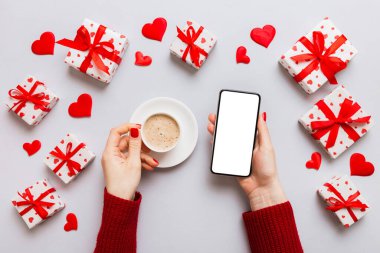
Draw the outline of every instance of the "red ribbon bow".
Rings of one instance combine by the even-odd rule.
[[[27,102],[33,103],[39,109],[45,112],[49,112],[51,110],[50,109],[46,107],[50,104],[48,103],[50,102],[44,101],[45,97],[45,93],[43,92],[38,93],[34,94],[35,91],[39,85],[43,85],[43,83],[36,81],[32,87],[29,91],[26,91],[23,87],[19,85],[14,89],[9,90],[8,95],[14,99],[18,100],[18,102],[13,105],[10,109],[11,110],[16,107],[17,108],[13,111],[16,113],[20,112],[21,109],[25,106]]]
[[[86,72],[89,67],[92,60],[99,70],[104,72],[109,75],[108,67],[105,65],[100,56],[101,56],[114,62],[119,65],[122,59],[115,53],[115,49],[113,43],[109,42],[100,42],[101,39],[105,32],[107,28],[102,25],[99,26],[94,39],[93,43],[91,43],[91,37],[87,29],[83,25],[77,30],[77,34],[74,41],[65,38],[57,42],[58,44],[84,52],[89,51],[85,59],[79,68],[81,72]]]
[[[208,57],[208,53],[204,50],[195,44],[195,42],[198,38],[204,29],[201,25],[196,33],[194,27],[190,25],[186,31],[186,35],[180,28],[177,27],[177,31],[178,33],[177,37],[182,41],[187,44],[187,46],[182,56],[182,61],[186,61],[187,54],[190,53],[190,57],[196,67],[200,67],[200,63],[199,59],[201,54],[205,56],[206,58]]]
[[[311,135],[318,140],[326,134],[329,133],[328,139],[325,147],[327,149],[335,145],[339,130],[340,126],[344,130],[353,141],[357,141],[360,137],[358,133],[348,124],[353,123],[368,123],[371,117],[371,116],[360,117],[352,119],[352,116],[361,108],[359,104],[355,103],[351,100],[345,99],[341,105],[339,113],[337,117],[334,114],[324,101],[325,100],[321,100],[315,104],[323,113],[326,116],[327,120],[321,121],[311,121],[311,128],[316,131]]]
[[[340,47],[345,43],[347,39],[344,35],[340,35],[336,40],[330,47],[325,50],[325,42],[324,35],[318,31],[314,31],[313,34],[313,42],[310,42],[306,37],[302,37],[299,41],[311,52],[309,53],[292,56],[291,59],[297,63],[299,62],[303,62],[312,60],[310,64],[304,68],[301,72],[294,76],[295,81],[300,82],[309,75],[313,71],[317,69],[319,65],[323,74],[327,77],[328,81],[332,84],[337,84],[337,81],[334,75],[345,68],[347,64],[337,57],[331,56]]]
[[[78,151],[84,147],[85,147],[85,143],[80,143],[73,151],[72,149],[73,145],[72,142],[69,142],[66,147],[66,154],[61,151],[57,145],[54,150],[50,152],[51,155],[56,157],[60,159],[61,161],[58,165],[52,172],[56,173],[62,168],[65,163],[69,171],[68,175],[71,176],[69,177],[76,175],[78,171],[79,173],[81,170],[81,165],[77,162],[70,159],[78,152]]]
[[[359,200],[357,200],[357,199],[360,194],[359,190],[355,193],[351,195],[345,200],[338,190],[332,185],[328,183],[325,183],[324,186],[325,186],[329,189],[328,190],[335,194],[337,198],[333,197],[329,197],[326,201],[330,205],[325,208],[328,210],[335,212],[344,208],[347,209],[348,212],[352,218],[354,222],[358,221],[358,220],[352,209],[355,208],[360,208],[363,212],[368,206]]]
[[[46,197],[51,193],[57,191],[53,188],[51,188],[42,193],[41,194],[38,198],[34,199],[34,197],[31,193],[28,187],[23,194],[18,193],[19,196],[23,199],[25,200],[17,202],[16,201],[16,206],[28,206],[20,212],[18,213],[22,216],[27,213],[31,210],[34,209],[37,214],[43,219],[47,219],[48,213],[45,207],[50,207],[54,205],[54,203],[45,201],[42,200]]]

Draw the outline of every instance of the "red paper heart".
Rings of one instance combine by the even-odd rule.
[[[78,97],[77,102],[72,103],[69,107],[68,110],[69,115],[73,117],[89,117],[91,116],[92,106],[92,98],[89,94],[83,93],[85,94],[82,94]]]
[[[41,142],[39,140],[35,140],[31,143],[25,143],[23,144],[23,148],[27,153],[30,156],[34,155],[36,153],[40,150],[41,146]]]
[[[35,40],[32,44],[31,49],[34,54],[41,55],[52,55],[54,54],[55,38],[54,34],[51,32],[45,32],[43,33],[42,33],[39,40]]]
[[[307,167],[305,168],[319,170],[320,166],[321,166],[322,158],[321,154],[318,152],[313,152],[311,156],[311,160],[307,161],[305,165]]]
[[[237,63],[241,63],[248,64],[250,61],[250,57],[246,55],[247,51],[245,47],[244,46],[240,46],[237,48],[236,55],[236,61]]]
[[[367,162],[365,156],[359,153],[353,153],[350,159],[350,164],[351,176],[369,176],[373,174],[375,169],[373,164],[369,162]]]
[[[165,33],[167,26],[167,21],[164,19],[166,18],[159,17],[154,20],[153,23],[148,23],[143,26],[142,31],[143,36],[145,36],[145,37],[153,40],[162,41],[162,39]]]
[[[66,221],[67,221],[65,225],[64,224],[64,229],[67,233],[68,232],[72,230],[77,230],[78,228],[78,223],[76,215],[73,213],[68,213],[66,217]]]
[[[269,46],[273,39],[276,33],[276,29],[271,25],[266,25],[262,28],[255,28],[251,31],[250,35],[253,41],[267,48]]]
[[[138,51],[135,54],[135,65],[142,66],[149,66],[152,62],[152,58],[149,56],[144,56],[142,52]]]

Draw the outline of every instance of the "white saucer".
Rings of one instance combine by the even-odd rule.
[[[165,112],[174,117],[180,125],[181,129],[181,136],[175,148],[165,153],[150,152],[152,156],[159,161],[159,168],[163,168],[172,167],[181,163],[189,157],[193,151],[196,145],[198,137],[198,125],[195,116],[187,106],[181,102],[172,98],[164,97],[158,97],[147,101],[139,106],[134,112],[131,117],[130,122],[135,123],[141,123],[149,116],[156,113],[161,113]]]

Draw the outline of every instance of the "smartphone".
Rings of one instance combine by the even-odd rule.
[[[257,124],[261,99],[260,95],[256,93],[223,89],[220,91],[214,135],[213,147],[211,165],[211,169],[212,173],[225,175],[245,177],[249,176],[252,170],[251,166],[252,156],[256,138]]]

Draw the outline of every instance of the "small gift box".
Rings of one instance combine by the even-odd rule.
[[[78,140],[77,137],[72,134],[67,134],[65,138],[61,140],[55,148],[48,155],[44,160],[44,162],[63,182],[67,184],[77,176],[95,157],[95,154],[88,149],[85,143]]]
[[[122,60],[123,55],[127,49],[129,43],[125,35],[116,32],[102,25],[96,23],[86,18],[77,31],[77,34],[74,40],[64,39],[58,41],[57,43],[70,48],[70,49],[65,59],[65,63],[103,82],[108,83],[110,82]]]
[[[329,181],[322,186],[318,190],[319,195],[326,201],[327,205],[326,209],[334,212],[344,226],[348,228],[349,227],[363,217],[369,211],[369,207],[367,202],[353,183],[348,176],[342,176],[340,177],[334,177]]]
[[[310,32],[305,36],[301,37],[279,60],[280,63],[300,85],[307,93],[311,94],[321,87],[327,80],[332,84],[338,84],[334,74],[344,69],[349,61],[357,54],[357,50],[335,26],[330,19],[326,18],[321,22]]]
[[[216,43],[217,39],[215,35],[194,21],[190,19],[182,29],[177,26],[177,37],[172,43],[170,47],[170,51],[175,55],[180,58],[185,62],[197,69],[199,69],[205,61]]]
[[[57,193],[54,187],[52,187],[46,179],[35,182],[35,184],[27,188],[22,192],[18,192],[18,194],[12,201],[12,203],[15,207],[19,214],[27,225],[29,229],[34,227],[47,219],[65,207],[65,205],[62,201],[60,197]]]
[[[372,127],[373,123],[371,116],[361,109],[361,107],[353,98],[344,86],[339,86],[323,99],[317,102],[314,107],[302,116],[299,121],[312,136],[316,140],[320,143],[332,158],[336,158],[341,154],[359,139]]]
[[[28,76],[25,80],[18,84],[16,88],[8,91],[9,97],[6,105],[9,109],[15,113],[29,125],[35,125],[39,124],[42,120],[50,111],[55,105],[59,99],[55,94],[46,87],[44,83],[38,80],[32,76]]]

